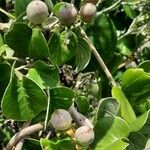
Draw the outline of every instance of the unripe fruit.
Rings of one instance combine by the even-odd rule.
[[[58,17],[61,23],[65,25],[70,25],[74,23],[76,21],[77,17],[77,12],[76,8],[71,4],[67,3],[61,7],[59,12]]]
[[[71,127],[71,124],[72,120],[71,116],[69,112],[63,109],[57,109],[52,115],[51,120],[50,121],[52,125],[55,129],[56,130],[60,131],[64,131],[70,127]]]
[[[94,4],[90,3],[87,3],[83,5],[80,9],[80,14],[81,18],[83,21],[88,23],[92,21],[96,14],[96,6]]]
[[[84,3],[90,3],[97,4],[99,0],[85,0]]]
[[[81,145],[82,146],[87,146],[93,142],[94,138],[94,133],[93,129],[88,126],[82,126],[78,128],[75,132],[75,136],[74,136],[77,143]]]
[[[31,1],[28,5],[26,9],[27,19],[32,23],[36,25],[36,24],[40,24],[45,20],[49,13],[48,14],[48,9],[47,5],[43,2],[39,0],[33,0],[35,1]]]
[[[94,83],[90,85],[90,93],[94,96],[98,96],[99,95],[99,91],[100,89],[98,84],[96,83]]]

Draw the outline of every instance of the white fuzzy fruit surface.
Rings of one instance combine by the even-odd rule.
[[[43,2],[39,0],[33,0],[35,1],[31,1],[28,5],[26,9],[27,19],[32,23],[36,25],[37,24],[41,24],[47,17],[49,13],[48,14],[48,9],[47,5]]]
[[[64,131],[70,127],[71,125],[72,120],[71,116],[69,112],[63,109],[57,109],[52,115],[52,116],[50,121],[52,125],[55,129],[56,130],[60,131]]]
[[[93,129],[88,126],[82,126],[78,128],[75,132],[75,136],[74,136],[76,140],[77,143],[83,146],[87,146],[87,145],[91,144],[94,139],[94,133]]]

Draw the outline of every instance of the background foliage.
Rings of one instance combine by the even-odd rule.
[[[60,7],[66,2],[70,2],[70,0],[65,0],[61,2],[58,0],[44,0],[50,10],[55,15],[45,21],[42,26],[34,26],[24,19],[26,7],[31,0],[0,0],[0,100],[1,104],[0,113],[0,149],[4,149],[13,135],[19,131],[24,123],[28,121],[32,124],[44,121],[46,115],[49,119],[54,110],[59,108],[68,110],[74,101],[78,111],[89,119],[94,124],[95,138],[89,149],[96,150],[135,150],[141,150],[150,148],[150,116],[149,112],[150,106],[150,14],[150,1],[146,0],[100,0],[97,5],[97,13],[93,22],[89,24],[84,23],[79,19],[72,28],[66,28],[58,23],[53,27],[51,31],[43,30],[47,25],[51,25],[55,22]],[[25,139],[23,146],[24,150],[36,149],[69,150],[74,149],[74,144],[71,139],[64,135],[58,136],[52,127],[48,127],[47,130],[33,134]],[[91,51],[89,42],[80,34],[80,27],[82,27],[104,61],[110,71],[118,86],[113,88],[96,59]],[[76,0],[75,5],[78,11],[79,9],[84,0]],[[50,97],[50,107],[47,106],[47,101]],[[45,114],[48,107],[48,116]]]

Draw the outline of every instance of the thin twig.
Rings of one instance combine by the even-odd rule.
[[[46,130],[48,122],[49,113],[50,105],[50,90],[48,86],[47,88],[47,101],[48,105],[47,103],[47,108],[45,120],[44,126],[44,130]]]
[[[57,18],[54,22],[47,25],[44,25],[43,28],[45,30],[52,30],[55,26],[55,24],[56,26],[59,21]]]
[[[24,59],[15,57],[11,57],[3,56],[4,59],[8,61],[17,61],[22,63],[26,63],[26,61]]]
[[[25,139],[24,138],[20,140],[17,144],[15,148],[15,150],[22,150],[22,149],[24,142]]]
[[[15,17],[1,8],[0,7],[0,12],[1,12],[7,16],[11,19],[15,19]]]
[[[102,13],[106,13],[111,11],[115,9],[117,8],[115,7],[117,7],[121,4],[122,0],[118,0],[118,1],[109,7],[97,13],[97,16],[101,15]]]
[[[30,64],[26,64],[28,65],[24,65],[16,68],[14,69],[18,71],[23,69],[27,69],[33,66]]]
[[[21,139],[17,144],[16,143],[15,150],[22,150],[22,149],[24,142],[25,138]],[[27,127],[31,125],[29,124],[32,122],[27,122],[29,121],[25,122],[20,130],[22,130]]]
[[[39,123],[32,125],[23,129],[13,136],[9,142],[6,147],[6,150],[12,150],[13,148],[18,142],[19,141],[25,137],[29,135],[38,131],[42,130],[44,125],[42,124],[44,123]]]
[[[82,36],[86,39],[89,43],[90,48],[93,54],[99,63],[102,69],[105,73],[108,79],[112,85],[113,86],[117,86],[117,85],[110,72],[104,62],[101,57],[92,43],[88,37],[85,32],[82,28],[80,28]]]

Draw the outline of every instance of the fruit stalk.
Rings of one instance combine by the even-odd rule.
[[[13,19],[14,21],[15,17],[13,15],[7,12],[1,8],[0,7],[0,12],[1,12],[7,16],[11,19]]]
[[[82,126],[85,125],[85,120],[84,122],[85,118],[83,115],[81,115],[75,108],[73,103],[72,106],[68,109],[70,110],[68,110],[71,115],[73,119],[77,124],[78,126]]]
[[[38,131],[42,130],[44,127],[44,123],[38,123],[33,125],[32,125],[21,130],[13,136],[9,142],[6,147],[6,150],[12,150],[15,145],[16,147],[16,145],[20,140],[29,135]]]
[[[113,86],[117,86],[117,85],[110,72],[105,64],[103,60],[99,54],[94,46],[88,37],[85,32],[81,27],[80,30],[82,35],[89,43],[90,48],[93,54],[99,63],[102,69],[105,73],[108,79],[112,85]]]

